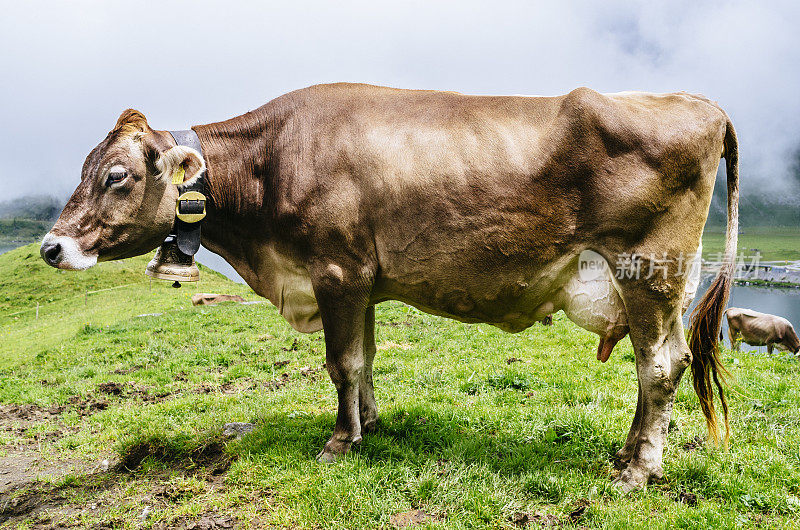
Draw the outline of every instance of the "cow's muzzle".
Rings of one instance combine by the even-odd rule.
[[[88,255],[81,250],[76,241],[72,238],[64,236],[57,236],[49,232],[44,238],[40,250],[40,254],[43,260],[49,265],[60,269],[77,270],[84,270],[89,268],[97,263],[97,256]]]

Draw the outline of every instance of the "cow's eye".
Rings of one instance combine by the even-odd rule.
[[[116,183],[123,181],[128,175],[126,171],[122,170],[116,170],[109,172],[106,181],[106,186],[110,186]]]

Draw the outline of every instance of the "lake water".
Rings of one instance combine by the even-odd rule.
[[[783,317],[789,320],[798,332],[800,332],[800,289],[783,289],[763,287],[741,286],[733,286],[728,306],[750,309]],[[695,300],[684,318],[684,323],[688,322],[688,318],[696,303],[702,296],[708,288],[713,280],[713,276],[707,276],[701,283]],[[723,317],[723,329],[726,345],[728,345],[727,322]],[[743,351],[758,350],[760,348],[743,344],[742,347]],[[761,347],[760,351],[766,351],[766,347]]]
[[[0,245],[0,254],[2,254],[18,247],[18,245]]]
[[[241,276],[220,256],[211,252],[206,249],[201,247],[195,256],[197,261],[210,268],[221,273],[235,282],[244,284],[245,282]]]

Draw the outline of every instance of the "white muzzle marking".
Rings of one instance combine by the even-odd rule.
[[[60,251],[53,262],[46,260],[49,264],[60,269],[73,270],[85,270],[93,266],[97,263],[97,255],[92,255],[84,253],[73,238],[65,236],[56,236],[51,233],[47,233],[43,239],[42,244],[42,249],[60,246]]]

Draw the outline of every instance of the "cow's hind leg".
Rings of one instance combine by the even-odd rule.
[[[373,363],[376,352],[375,335],[375,310],[374,306],[370,306],[366,312],[364,331],[364,342],[363,346],[364,362],[359,388],[360,414],[360,419],[362,432],[370,432],[374,430],[377,424],[378,416],[376,403],[375,402],[373,380]]]
[[[360,397],[360,387],[365,361],[363,348],[365,341],[364,335],[370,285],[369,279],[359,276],[351,276],[351,270],[337,265],[328,266],[312,272],[312,281],[324,328],[326,349],[326,367],[338,393],[338,407],[336,423],[333,434],[318,457],[320,461],[330,462],[349,451],[352,444],[361,442]]]
[[[662,458],[674,399],[680,379],[691,360],[691,354],[685,339],[681,318],[681,305],[679,300],[670,300],[653,293],[647,286],[629,285],[624,293],[631,331],[631,339],[635,350],[637,374],[640,388],[638,430],[634,435],[638,423],[635,418],[629,437],[633,434],[633,444],[626,443],[626,449],[631,450],[629,463],[614,483],[624,492],[644,486],[650,481],[663,477]]]
[[[629,463],[633,456],[637,438],[639,434],[642,412],[642,393],[641,384],[639,384],[637,403],[637,409],[624,446],[616,454],[617,459],[624,465]]]

